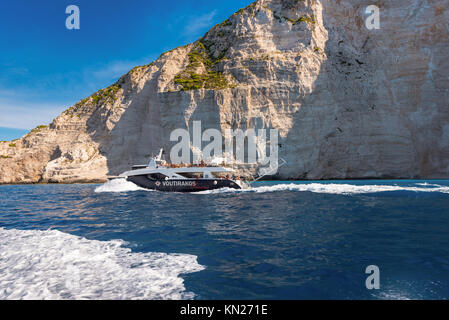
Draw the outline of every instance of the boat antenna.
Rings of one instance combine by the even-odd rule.
[[[163,159],[162,158],[163,153],[163,151],[164,153],[163,148],[161,148],[159,153],[156,159],[159,160]]]

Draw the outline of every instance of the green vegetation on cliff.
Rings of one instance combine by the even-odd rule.
[[[122,77],[115,83],[107,88],[101,89],[96,92],[90,96],[81,100],[71,107],[63,112],[73,118],[74,114],[78,111],[80,107],[90,104],[96,106],[101,103],[112,103],[117,100],[117,93],[121,87]],[[79,114],[76,115],[80,118]]]
[[[301,16],[301,17],[295,20],[287,17],[284,17],[284,19],[290,22],[294,25],[295,25],[301,22],[306,22],[308,24],[315,24],[316,22],[314,16]]]
[[[235,14],[237,15],[241,15],[246,13],[250,13],[254,15],[254,9],[256,7],[255,3],[252,3],[247,6],[238,10]],[[252,9],[253,10],[252,12],[248,12],[251,11],[248,9]]]
[[[104,102],[102,103],[109,102],[113,102],[117,99],[116,95],[118,91],[121,87],[121,85],[116,82],[116,83],[106,88],[100,90],[88,97],[75,104],[75,108],[85,104],[91,100],[94,105],[96,105],[100,102]],[[72,108],[68,109],[71,110]]]
[[[49,126],[45,125],[40,125],[30,131],[30,133],[36,133],[42,130],[43,129],[47,128]]]
[[[98,104],[98,102],[113,102],[117,100],[116,95],[118,91],[121,87],[119,84],[116,83],[104,89],[102,89],[98,91],[94,94],[92,96],[92,100],[94,104]]]
[[[191,51],[188,55],[189,63],[182,72],[175,76],[174,82],[182,86],[181,90],[186,91],[186,90],[209,89],[215,89],[217,90],[232,87],[222,72],[213,69],[216,63],[220,61],[224,57],[224,53],[217,58],[215,58],[209,54],[211,46],[201,40],[196,43]]]

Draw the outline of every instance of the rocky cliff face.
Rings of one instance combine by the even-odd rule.
[[[193,120],[201,120],[204,128],[216,128],[223,131],[228,128],[275,128],[279,130],[279,155],[289,163],[280,169],[277,177],[307,179],[392,177],[399,178],[449,178],[449,2],[445,0],[377,0],[372,3],[360,0],[260,0],[237,12],[221,24],[214,27],[199,41],[163,54],[153,63],[135,68],[113,85],[94,94],[65,111],[48,126],[36,128],[18,141],[0,143],[0,183],[9,183],[102,181],[129,168],[131,164],[146,163],[150,154],[163,147],[169,150],[174,143],[169,141],[171,131],[177,128],[191,128]],[[380,9],[380,30],[368,30],[365,25],[365,7],[375,3]]]

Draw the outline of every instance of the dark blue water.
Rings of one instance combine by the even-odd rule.
[[[94,240],[122,239],[133,252],[183,253],[197,256],[197,261],[205,270],[181,275],[186,290],[195,294],[196,299],[449,299],[449,184],[447,180],[409,181],[366,181],[292,182],[265,182],[256,184],[254,190],[245,192],[234,191],[200,194],[163,193],[138,190],[119,192],[94,192],[98,185],[44,185],[0,186],[0,227],[7,230],[42,230],[53,229]],[[368,290],[365,286],[365,267],[376,264],[380,270],[380,290]],[[4,264],[3,272],[13,265]]]

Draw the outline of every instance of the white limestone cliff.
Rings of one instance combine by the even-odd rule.
[[[65,111],[48,126],[35,129],[20,139],[10,142],[0,142],[0,183],[71,182],[105,181],[107,175],[115,175],[128,169],[131,164],[146,164],[149,155],[162,147],[169,150],[174,143],[169,141],[170,133],[177,128],[190,128],[194,120],[201,120],[203,128],[216,128],[223,131],[228,128],[276,128],[280,131],[279,155],[289,163],[279,170],[277,177],[285,179],[384,178],[449,178],[449,2],[444,0],[374,1],[380,9],[380,30],[368,30],[365,25],[367,1],[358,0],[260,0],[237,12],[221,24],[214,27],[199,41],[163,54],[153,63],[135,68],[112,86],[94,94]]]

